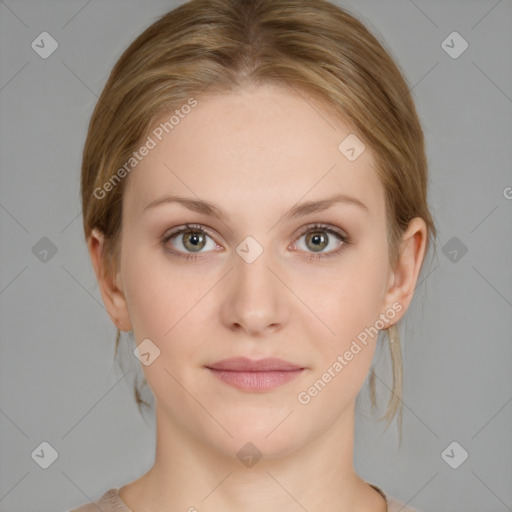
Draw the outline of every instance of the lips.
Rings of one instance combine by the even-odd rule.
[[[293,380],[303,373],[305,368],[284,360],[276,358],[268,358],[257,360],[253,360],[243,357],[238,357],[219,361],[206,367],[214,376],[226,384],[245,392],[264,392],[273,390],[278,387]]]
[[[244,357],[238,357],[219,361],[211,365],[207,365],[207,368],[218,370],[241,372],[252,372],[293,371],[303,369],[303,367],[278,358],[266,358],[258,360],[254,360]]]

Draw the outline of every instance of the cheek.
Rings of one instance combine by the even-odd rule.
[[[205,280],[193,276],[191,272],[185,277],[178,266],[165,265],[156,257],[150,262],[143,252],[139,254],[134,250],[125,260],[126,279],[124,279],[129,312],[137,346],[148,338],[152,343],[148,351],[152,360],[149,365],[141,364],[146,380],[156,397],[164,401],[172,396],[175,401],[183,406],[182,400],[187,400],[178,382],[192,382],[192,377],[199,363],[197,356],[201,351],[200,342],[205,337],[200,335],[202,320],[201,301],[210,286]]]
[[[384,285],[387,267],[383,254],[375,245],[362,248],[345,259],[339,271],[332,274],[332,278],[323,290],[319,289],[315,295],[316,303],[312,309],[320,312],[319,316],[329,329],[317,323],[317,333],[323,332],[320,339],[310,334],[310,338],[318,340],[314,347],[315,351],[320,352],[320,360],[314,375],[318,377],[331,368],[331,373],[335,373],[337,378],[331,380],[338,382],[331,387],[345,386],[347,390],[357,391],[364,380],[372,361],[379,333],[377,321],[381,312]],[[338,356],[342,356],[344,361],[338,362]],[[344,368],[340,371],[340,363]],[[330,379],[327,374],[324,379]]]
[[[321,326],[316,328],[317,334],[321,328],[324,333],[321,337],[310,332],[308,337],[314,341],[310,352],[317,355],[311,376],[298,399],[300,404],[307,405],[306,410],[313,415],[324,415],[326,421],[333,421],[357,396],[367,377],[374,355],[379,333],[374,324],[379,317],[380,296],[379,269],[375,268],[370,271],[367,267],[363,272],[355,271],[332,281],[325,292],[329,299],[324,301],[322,316],[325,322],[335,334]],[[310,331],[316,330],[309,326]]]
[[[123,262],[123,269],[127,303],[136,339],[140,341],[145,338],[155,339],[155,343],[164,343],[174,335],[183,325],[190,321],[190,315],[208,289],[204,278],[196,273],[190,272],[185,273],[181,265],[168,261],[167,256],[159,250],[129,247],[128,239]]]
[[[334,331],[344,340],[349,336],[355,336],[358,332],[371,325],[378,319],[383,298],[383,291],[386,274],[385,266],[374,258],[366,258],[358,255],[353,262],[348,262],[337,275],[333,275],[328,285],[328,289],[320,293],[324,296],[323,309],[326,319],[332,322]]]

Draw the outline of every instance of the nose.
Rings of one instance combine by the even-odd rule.
[[[221,314],[222,320],[229,329],[235,331],[242,331],[251,336],[262,336],[280,329],[285,325],[289,314],[286,303],[289,292],[278,276],[278,266],[269,251],[263,251],[253,262],[236,254],[234,258],[234,267],[226,278],[228,280]]]

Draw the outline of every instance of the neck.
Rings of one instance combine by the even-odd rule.
[[[354,402],[327,431],[294,449],[283,449],[281,444],[273,444],[271,434],[248,446],[244,453],[249,456],[241,461],[236,454],[248,441],[230,436],[220,428],[217,434],[226,438],[216,443],[196,436],[168,414],[157,403],[156,410],[157,437],[155,463],[148,473],[132,484],[123,488],[119,495],[133,511],[150,510],[156,512],[167,510],[200,511],[204,512],[230,511],[260,512],[274,510],[295,512],[301,508],[310,511],[335,512],[373,510],[380,512],[386,510],[383,498],[353,471],[354,426]],[[255,458],[258,453],[263,457],[254,463]]]

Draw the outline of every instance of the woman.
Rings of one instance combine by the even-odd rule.
[[[427,167],[422,129],[406,82],[391,57],[362,24],[339,7],[322,0],[191,0],[158,19],[131,44],[116,64],[93,113],[84,150],[81,187],[85,237],[105,305],[119,332],[132,332],[145,378],[156,400],[156,462],[146,474],[120,488],[108,489],[98,501],[75,509],[132,512],[180,510],[229,511],[309,510],[356,512],[414,511],[356,474],[353,465],[355,404],[358,393],[367,378],[375,405],[372,356],[385,331],[393,365],[393,392],[385,417],[389,424],[397,413],[401,430],[401,356],[398,324],[409,306],[435,227],[427,203]]]

